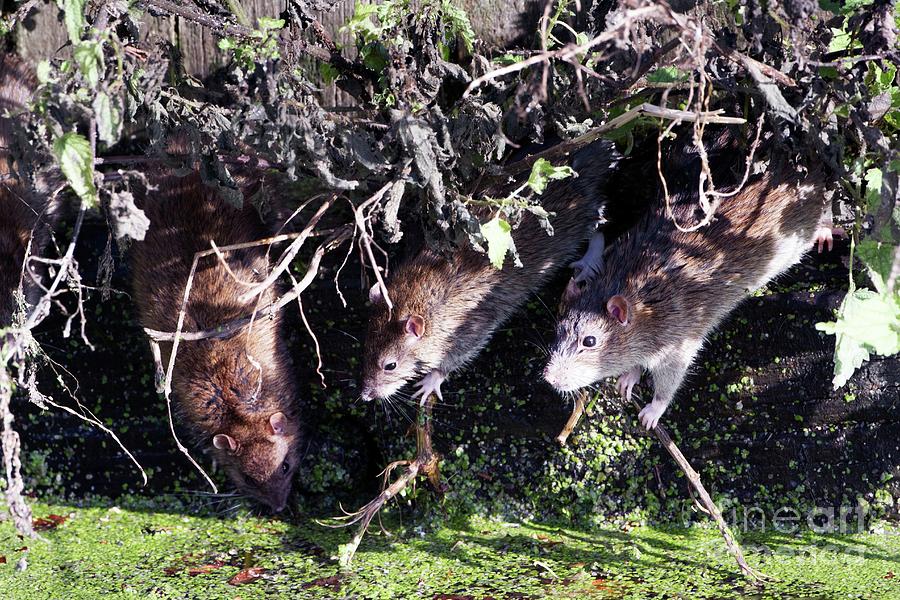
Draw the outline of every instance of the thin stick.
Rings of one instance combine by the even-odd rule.
[[[318,273],[318,268],[325,253],[333,249],[351,237],[353,227],[345,226],[334,231],[329,239],[318,247],[311,260],[306,273],[302,279],[293,287],[292,291],[282,295],[278,301],[254,313],[259,317],[273,315],[295,299],[307,288]],[[166,332],[147,328],[143,329],[150,337],[158,342],[170,342],[175,340],[177,335],[181,341],[195,341],[214,338],[227,338],[252,322],[252,316],[246,316],[229,322],[212,329],[194,332]],[[255,244],[250,243],[220,247],[219,251],[226,251],[235,248],[244,247]],[[201,254],[210,255],[213,251],[205,251]]]
[[[371,235],[367,232],[366,223],[368,216],[364,216],[363,211],[369,206],[379,201],[389,189],[393,186],[395,182],[391,181],[383,186],[371,197],[354,210],[354,216],[357,228],[360,236],[359,243],[367,256],[375,275],[376,280],[389,312],[393,307],[386,285],[372,251],[372,244]]]
[[[699,503],[703,508],[714,520],[724,540],[729,551],[735,559],[741,571],[746,577],[758,581],[771,579],[766,575],[754,569],[747,564],[740,546],[737,542],[718,508],[701,482],[700,477],[672,440],[667,431],[662,425],[658,425],[652,430],[656,437],[686,475],[688,480],[699,496]],[[632,403],[639,411],[642,406],[633,398]]]
[[[536,161],[542,158],[549,160],[562,155],[569,154],[595,141],[607,133],[615,130],[641,116],[648,116],[675,121],[726,124],[743,124],[747,121],[742,118],[722,115],[723,110],[696,112],[665,108],[648,103],[643,103],[572,140],[558,144],[547,150],[511,164],[503,170],[503,179],[530,169]]]
[[[576,396],[573,410],[566,424],[555,440],[562,446],[565,446],[569,435],[573,432],[585,410],[585,402],[588,392],[584,390],[580,390]]]
[[[582,45],[569,44],[556,51],[544,51],[526,59],[507,66],[489,72],[477,78],[471,82],[463,94],[463,98],[468,97],[476,89],[482,85],[499,77],[523,70],[529,66],[545,62],[555,58],[566,60],[585,53],[597,45],[620,38],[620,30],[627,30],[635,20],[652,16],[662,16],[664,12],[662,6],[652,5],[627,11],[621,20],[612,29],[605,31]]]
[[[433,418],[432,416],[435,394],[429,394],[428,398],[422,400],[418,408],[416,428],[417,451],[416,458],[411,461],[397,461],[389,465],[383,472],[385,485],[394,468],[404,463],[408,467],[392,484],[388,486],[374,499],[357,511],[338,518],[344,522],[339,525],[344,527],[359,523],[359,527],[350,542],[341,548],[339,560],[342,569],[348,568],[369,525],[374,517],[388,501],[395,497],[416,479],[420,475],[425,475],[435,491],[442,495],[445,491],[445,486],[441,483],[439,470],[440,456],[433,450],[431,438]]]
[[[263,281],[247,292],[240,298],[241,302],[247,302],[254,297],[262,293],[272,285],[280,276],[285,271],[289,268],[291,263],[302,246],[326,211],[331,205],[335,198],[334,196],[324,202],[310,219],[306,226],[296,237],[287,250],[285,250],[279,263]]]

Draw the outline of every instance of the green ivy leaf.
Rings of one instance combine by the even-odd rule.
[[[491,264],[497,269],[501,269],[506,255],[511,245],[512,240],[510,224],[503,219],[496,217],[491,220],[481,225],[480,230],[488,245],[488,254]]]
[[[258,20],[259,29],[265,32],[266,31],[281,30],[285,25],[285,19],[280,19],[268,17],[259,17]]]
[[[328,63],[321,62],[319,66],[319,73],[323,80],[326,84],[330,84],[337,80],[341,73],[333,66]]]
[[[881,169],[873,168],[866,171],[864,178],[866,183],[866,206],[869,214],[874,213],[881,203],[881,192],[883,175]]]
[[[654,83],[676,83],[686,81],[690,74],[673,66],[667,66],[656,69],[647,75],[647,81]]]
[[[51,71],[50,64],[48,60],[43,60],[38,63],[36,70],[36,74],[39,84],[45,84],[50,81]]]
[[[75,48],[74,53],[74,57],[84,78],[92,88],[96,88],[100,79],[100,75],[103,65],[102,43],[98,41],[86,41],[78,43]]]
[[[528,179],[527,184],[536,194],[542,194],[550,180],[558,180],[578,175],[571,167],[565,166],[555,167],[550,162],[542,158],[537,160],[533,166],[531,173]]]
[[[96,96],[93,103],[93,107],[97,128],[98,138],[110,146],[117,142],[121,133],[122,123],[122,119],[121,112],[108,95],[104,92],[99,92]]]
[[[86,0],[57,0],[57,4],[64,14],[64,20],[69,39],[72,43],[77,45],[81,39],[85,24],[84,11]]]
[[[860,289],[847,293],[838,311],[838,319],[833,322],[821,322],[816,324],[816,329],[836,337],[834,359],[835,365],[833,383],[835,389],[844,385],[856,369],[873,353],[887,356],[900,352],[900,297],[895,294],[880,294],[867,289]]]
[[[69,132],[58,138],[53,145],[53,152],[62,172],[65,176],[69,184],[84,204],[89,208],[95,207],[99,201],[93,178],[93,154],[90,144],[87,139],[77,133]]]
[[[870,238],[859,243],[856,250],[858,256],[873,274],[872,280],[875,285],[876,289],[879,293],[885,293],[884,282],[888,281],[893,264],[894,256],[894,246],[890,244],[878,241]]]

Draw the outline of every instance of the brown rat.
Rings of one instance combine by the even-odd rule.
[[[14,54],[1,54],[0,59],[0,328],[10,324],[17,306],[16,293],[21,284],[27,304],[33,305],[39,299],[39,288],[34,279],[40,279],[42,269],[29,265],[29,273],[25,272],[25,254],[39,255],[49,240],[50,232],[58,217],[57,203],[49,204],[48,196],[35,194],[19,177],[13,164],[13,150],[15,143],[13,129],[13,120],[26,109],[37,85],[36,78],[31,68]]]
[[[817,175],[800,176],[786,167],[771,166],[765,173],[750,178],[737,194],[722,199],[710,224],[693,231],[678,230],[672,217],[685,228],[699,221],[697,191],[700,161],[693,145],[684,144],[665,161],[672,216],[668,214],[662,195],[636,226],[606,251],[606,267],[582,286],[569,285],[562,301],[556,337],[543,377],[560,392],[572,391],[609,376],[619,376],[619,392],[628,397],[644,369],[649,370],[654,382],[654,399],[639,413],[642,424],[649,429],[656,426],[708,335],[745,297],[799,261],[815,241],[830,240],[831,229],[821,227],[825,210],[825,189]],[[734,138],[726,132],[709,149],[712,166],[719,171],[713,179],[721,186],[731,169],[743,171],[745,154],[735,150]]]
[[[440,386],[447,375],[473,359],[489,340],[492,334],[517,308],[561,267],[565,266],[595,229],[603,205],[602,184],[618,157],[611,143],[596,142],[581,150],[574,158],[571,165],[579,176],[555,182],[542,195],[542,206],[554,215],[550,220],[555,233],[550,237],[530,213],[512,233],[523,267],[517,267],[508,260],[500,271],[492,266],[485,255],[466,245],[456,249],[448,259],[427,248],[395,269],[386,285],[394,307],[389,310],[376,285],[369,295],[373,303],[365,345],[361,396],[363,400],[389,398],[409,381],[424,376],[416,393],[424,398],[432,392],[441,397]]]
[[[180,342],[172,379],[180,413],[203,445],[208,445],[237,487],[278,512],[285,507],[299,459],[300,425],[296,400],[298,392],[282,330],[281,316],[261,317],[229,337]],[[181,178],[163,171],[150,177],[157,189],[138,201],[151,223],[144,240],[133,244],[133,288],[143,327],[174,332],[194,254],[209,249],[211,239],[220,247],[263,239],[273,234],[248,200],[237,210],[204,185],[195,172]],[[239,300],[248,289],[233,279],[214,256],[201,259],[196,270],[183,328],[184,332],[207,330],[248,315],[277,301],[278,289],[271,287],[259,296],[259,302]],[[243,282],[261,282],[270,271],[265,244],[225,254],[231,271]],[[163,364],[167,364],[171,344],[162,344]]]

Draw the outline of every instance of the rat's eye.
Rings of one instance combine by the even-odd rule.
[[[283,474],[287,474],[290,470],[290,466],[288,462],[286,461],[282,463],[281,468]]]
[[[590,348],[595,346],[596,344],[596,340],[594,336],[587,336],[583,339],[582,343],[584,346]]]
[[[396,369],[397,363],[395,362],[391,362],[384,365],[384,370],[389,371]]]

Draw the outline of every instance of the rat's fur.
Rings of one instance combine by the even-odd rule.
[[[173,386],[181,414],[201,442],[211,449],[236,486],[277,511],[285,506],[299,458],[300,420],[296,403],[297,388],[282,330],[281,317],[260,317],[228,338],[180,342],[173,377]],[[174,332],[194,254],[209,249],[211,239],[220,247],[269,237],[273,231],[262,223],[256,209],[246,200],[242,209],[235,209],[202,184],[197,174],[180,177],[159,172],[150,179],[159,188],[138,202],[152,222],[144,240],[133,246],[133,285],[143,327]],[[278,287],[267,289],[257,302],[238,300],[248,289],[235,281],[213,255],[201,260],[196,270],[183,328],[184,332],[206,330],[251,314],[256,306],[262,309],[277,300]],[[241,281],[260,282],[269,271],[266,246],[262,245],[226,254],[229,267]],[[163,344],[163,364],[167,366],[171,344]]]
[[[458,249],[447,259],[428,249],[396,268],[387,284],[388,292],[394,306],[392,311],[376,294],[366,338],[362,378],[362,398],[388,398],[413,378],[436,371],[443,376],[463,366],[477,355],[497,328],[534,292],[573,257],[594,229],[602,203],[601,192],[602,184],[618,156],[609,142],[597,142],[579,152],[571,164],[579,176],[553,183],[541,196],[542,207],[556,215],[551,220],[555,235],[549,237],[534,217],[528,214],[512,234],[523,265],[517,268],[508,258],[501,270],[494,269],[486,255],[466,246]],[[384,370],[391,363],[396,363],[394,370]]]
[[[49,240],[51,231],[57,220],[56,204],[49,204],[47,196],[35,194],[19,177],[13,164],[13,151],[15,144],[12,121],[16,114],[25,110],[37,84],[33,70],[14,54],[2,54],[0,58],[0,328],[10,324],[17,307],[16,292],[22,286],[27,304],[32,305],[39,299],[39,288],[34,282],[34,278],[40,278],[43,270],[34,266],[30,267],[31,273],[26,273],[24,264],[27,252],[38,256]]]
[[[655,391],[653,401],[641,414],[642,422],[649,428],[655,425],[681,383],[707,336],[748,295],[799,261],[813,243],[823,212],[825,191],[817,176],[800,176],[770,165],[768,172],[751,178],[737,195],[723,198],[711,223],[692,232],[679,231],[668,214],[662,196],[638,224],[606,252],[606,268],[582,289],[568,290],[562,301],[557,333],[544,377],[560,391],[572,391],[609,376],[624,374],[624,386],[630,390],[644,368],[652,374]],[[666,162],[672,212],[681,225],[688,228],[701,218],[697,206],[697,182],[700,161],[692,146],[673,153]],[[710,148],[714,170],[719,164],[717,183],[728,178],[724,169],[743,169],[744,154],[732,148],[734,142],[727,135]],[[588,347],[587,337],[594,337],[595,345]]]

